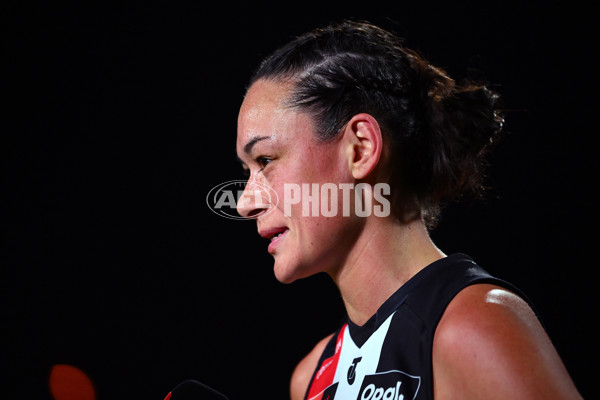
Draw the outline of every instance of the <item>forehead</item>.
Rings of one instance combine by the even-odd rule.
[[[287,107],[285,103],[290,89],[290,85],[263,80],[259,80],[250,87],[241,106],[238,118],[237,144],[238,150],[247,143],[260,136],[271,136],[287,130],[294,121],[297,115],[296,112]]]
[[[268,107],[285,108],[285,103],[292,87],[292,83],[279,82],[261,79],[252,84],[252,85],[247,92],[241,107],[240,114],[259,110]]]

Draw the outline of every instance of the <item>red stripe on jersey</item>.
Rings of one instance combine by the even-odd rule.
[[[324,360],[321,364],[312,381],[307,399],[310,400],[321,400],[323,393],[333,382],[339,359],[341,352],[343,342],[343,338],[347,323],[341,329],[336,340],[335,352],[333,356]]]

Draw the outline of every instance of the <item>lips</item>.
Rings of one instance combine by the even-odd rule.
[[[271,238],[271,242],[272,241],[276,240],[287,232],[287,230],[286,230],[284,231],[283,231],[275,235]]]
[[[288,228],[286,227],[277,227],[273,228],[265,229],[259,231],[259,234],[261,237],[273,240],[276,237],[280,235],[284,232],[288,230]]]
[[[277,228],[272,228],[259,231],[259,235],[264,238],[270,239],[270,242],[268,248],[269,253],[273,253],[278,245],[284,238],[289,231],[288,227],[275,227]]]

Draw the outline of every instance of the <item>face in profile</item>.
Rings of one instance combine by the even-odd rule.
[[[274,268],[277,279],[286,283],[320,272],[335,273],[336,269],[349,253],[349,249],[363,222],[357,218],[340,215],[329,217],[319,215],[302,216],[302,203],[292,204],[285,210],[285,184],[315,183],[319,184],[352,182],[353,178],[348,169],[347,155],[340,137],[324,143],[316,138],[311,116],[289,107],[285,102],[290,89],[289,84],[260,80],[251,86],[240,109],[236,147],[238,156],[249,175],[248,189],[254,184],[267,185],[275,191],[279,200],[277,204],[248,201],[239,201],[237,210],[242,216],[249,217],[261,213],[257,218],[258,233],[269,241],[267,250],[274,258]]]

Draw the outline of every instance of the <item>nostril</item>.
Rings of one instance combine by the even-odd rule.
[[[237,206],[237,210],[240,215],[246,218],[256,218],[267,209],[269,208],[268,198],[265,198],[264,190],[259,187],[251,187],[247,186],[238,200]]]
[[[253,209],[245,216],[248,218],[256,218],[266,211],[263,209]]]

